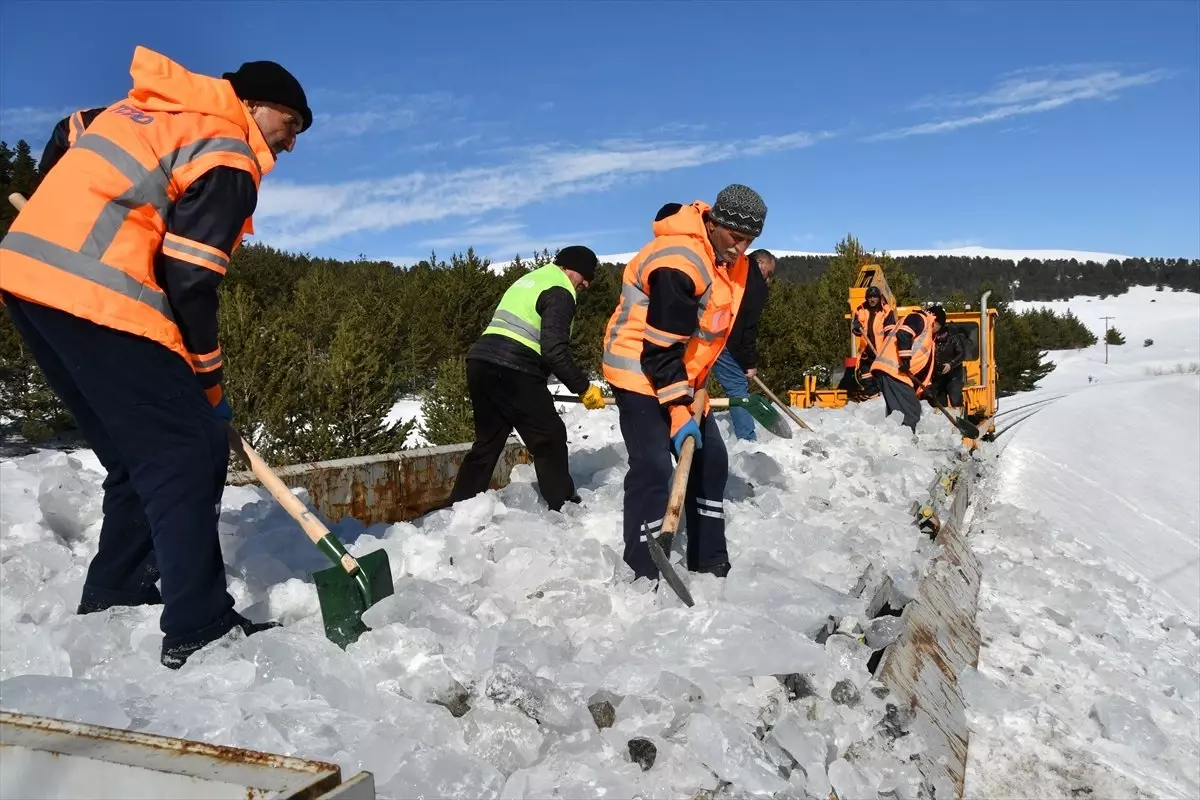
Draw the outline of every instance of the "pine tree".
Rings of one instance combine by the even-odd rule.
[[[1109,345],[1122,345],[1126,343],[1125,337],[1121,334],[1117,328],[1112,327],[1107,329],[1105,337],[1105,342]]]
[[[437,376],[431,389],[425,393],[422,405],[422,416],[424,421],[420,428],[421,435],[434,446],[474,441],[474,422],[473,411],[468,392],[465,356],[452,356],[441,361],[438,367]]]

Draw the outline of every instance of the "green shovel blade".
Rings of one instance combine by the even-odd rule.
[[[792,431],[788,422],[775,408],[771,403],[761,396],[757,395],[750,395],[744,398],[730,398],[730,405],[745,408],[757,422],[775,435],[788,439],[792,439]]]
[[[361,618],[367,607],[362,590],[357,581],[340,566],[335,566],[313,573],[327,638],[343,649],[355,641],[368,630]],[[387,551],[377,550],[355,558],[370,590],[372,605],[395,593]]]

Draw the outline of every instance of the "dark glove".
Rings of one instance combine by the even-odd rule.
[[[217,416],[226,422],[231,422],[233,417],[233,413],[224,396],[222,396],[219,402],[213,409]]]
[[[855,319],[852,324],[852,332],[853,334],[861,336],[863,332],[862,326],[859,321]]]
[[[911,374],[910,362],[910,358],[906,357],[902,357],[899,362],[902,371],[907,374]]]

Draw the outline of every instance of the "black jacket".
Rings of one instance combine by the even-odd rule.
[[[757,334],[760,318],[768,298],[768,285],[758,265],[751,261],[745,292],[726,345],[727,350],[744,370],[755,368],[757,363]]]
[[[941,375],[943,364],[949,364],[952,372],[962,366],[966,353],[965,341],[962,334],[954,332],[949,332],[946,337],[935,344],[936,354],[935,375]]]
[[[68,116],[57,123],[50,138],[44,148],[39,165],[39,171],[44,177],[49,171],[61,158],[70,147],[69,136],[72,117]],[[85,129],[106,108],[99,107],[79,111]]]
[[[572,393],[580,395],[588,390],[590,382],[569,353],[570,327],[576,308],[576,302],[565,288],[554,286],[543,291],[539,296],[535,307],[541,318],[541,356],[528,347],[508,337],[495,334],[483,334],[470,348],[467,357],[539,376],[548,380],[551,373]]]

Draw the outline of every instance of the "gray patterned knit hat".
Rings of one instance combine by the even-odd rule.
[[[758,237],[762,232],[768,208],[759,194],[749,187],[739,184],[730,184],[719,193],[710,211],[713,221],[724,227]]]

